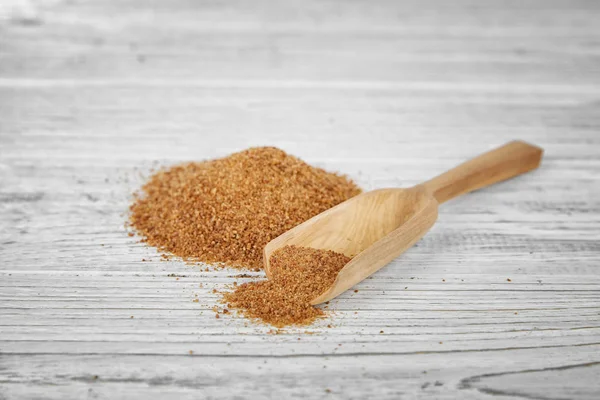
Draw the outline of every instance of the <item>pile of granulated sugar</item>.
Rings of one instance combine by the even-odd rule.
[[[236,287],[234,291],[223,294],[223,299],[229,308],[239,309],[246,317],[257,318],[276,327],[280,328],[288,325],[304,325],[309,324],[323,314],[323,310],[311,306],[310,302],[329,288],[334,282],[339,271],[350,261],[349,257],[336,252],[293,246],[286,246],[272,253],[270,260],[271,279],[257,282],[249,282]]]
[[[211,263],[223,263],[235,267],[245,267],[257,270],[261,269],[263,249],[268,242],[288,230],[314,216],[360,193],[360,189],[350,180],[345,177],[313,167],[279,149],[271,147],[251,148],[217,160],[178,165],[155,173],[142,188],[142,192],[131,206],[130,224],[148,244],[187,260]]]

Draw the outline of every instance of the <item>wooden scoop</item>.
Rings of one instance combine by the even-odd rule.
[[[407,189],[380,189],[364,193],[348,200],[306,221],[269,242],[264,249],[264,259],[266,274],[270,278],[269,260],[272,253],[277,249],[287,245],[293,245],[335,251],[353,259],[343,268],[330,288],[311,302],[315,305],[332,299],[368,277],[415,244],[435,223],[438,213],[438,205],[460,195],[516,176],[537,168],[540,164],[543,152],[541,148],[519,141],[514,141],[464,163],[451,170],[424,183]]]

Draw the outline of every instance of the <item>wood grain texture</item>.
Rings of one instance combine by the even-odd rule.
[[[599,397],[600,329],[600,40],[600,3],[592,0],[426,1],[240,1],[216,2],[140,0],[27,1],[0,16],[0,398],[164,398],[289,397],[332,398],[595,399]],[[545,148],[543,168],[521,177],[449,202],[441,208],[437,224],[416,246],[356,288],[328,304],[334,315],[307,329],[291,329],[274,336],[269,328],[231,317],[216,319],[210,309],[218,297],[211,290],[249,279],[228,270],[204,271],[177,261],[161,261],[159,253],[127,235],[124,223],[131,196],[154,166],[221,156],[254,145],[275,145],[314,164],[351,175],[365,189],[410,186],[426,180],[480,152],[518,138]]]

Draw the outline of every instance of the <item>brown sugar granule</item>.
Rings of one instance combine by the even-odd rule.
[[[286,246],[277,250],[271,255],[270,264],[273,279],[247,283],[237,286],[234,292],[224,293],[224,300],[232,306],[241,310],[246,316],[259,319],[274,326],[279,327],[294,324],[300,325],[309,323],[319,316],[323,315],[323,311],[310,305],[311,301],[330,287],[333,283],[339,271],[350,261],[349,257],[336,252],[293,246]]]
[[[131,226],[150,244],[187,260],[247,267],[257,270],[262,268],[262,252],[265,245],[271,240],[302,222],[360,193],[360,189],[351,181],[344,177],[311,166],[279,149],[271,147],[257,147],[233,154],[227,157],[210,161],[183,164],[155,173],[142,188],[142,192],[130,207],[131,213],[130,218]]]

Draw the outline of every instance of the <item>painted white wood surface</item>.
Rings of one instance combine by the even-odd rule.
[[[29,1],[2,10],[0,33],[0,398],[267,398],[330,398],[597,399],[600,395],[600,79],[600,3],[594,1],[542,0],[516,1],[251,1]],[[547,149],[541,170],[442,205],[438,224],[418,245],[368,280],[331,303],[332,317],[306,329],[288,329],[274,336],[269,328],[231,317],[216,319],[210,309],[217,299],[211,289],[246,280],[230,270],[208,271],[176,261],[161,261],[158,253],[128,236],[124,224],[130,196],[153,166],[220,156],[254,145],[275,145],[314,164],[351,175],[364,189],[411,185],[431,177],[465,159],[515,138],[528,140]]]

